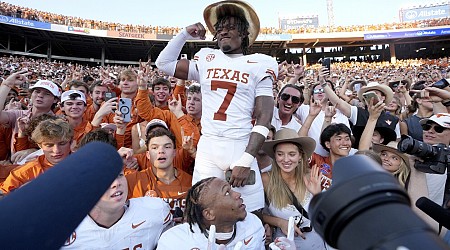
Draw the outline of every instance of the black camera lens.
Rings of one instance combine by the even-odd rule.
[[[407,249],[449,249],[445,245],[427,224],[416,215],[410,207],[410,201],[409,196],[393,175],[384,170],[378,163],[363,155],[356,155],[342,158],[336,161],[333,167],[333,184],[330,189],[314,196],[311,201],[310,206],[312,226],[315,230],[330,246],[340,249],[399,249],[400,245]]]
[[[400,152],[409,154],[414,155],[418,157],[425,158],[430,158],[436,156],[437,153],[435,149],[430,145],[406,135],[402,135],[401,139],[398,144],[397,147]]]

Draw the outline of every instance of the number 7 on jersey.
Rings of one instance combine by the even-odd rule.
[[[218,89],[224,89],[228,90],[221,105],[218,110],[214,114],[214,118],[212,119],[217,120],[226,121],[227,117],[227,116],[226,112],[232,100],[237,89],[237,84],[232,82],[221,81],[217,80],[212,80],[211,83],[211,89],[212,91],[216,91]]]

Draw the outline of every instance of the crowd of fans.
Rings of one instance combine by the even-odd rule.
[[[14,5],[4,2],[0,2],[0,15],[3,15],[43,22],[93,29],[129,32],[137,33],[158,34],[165,34],[176,35],[183,27],[173,27],[161,26],[125,24],[88,19],[86,19],[41,11],[30,8]],[[262,27],[260,31],[263,34],[292,34],[315,33],[323,33],[346,32],[392,30],[415,28],[423,28],[450,25],[450,18],[438,18],[433,19],[409,22],[395,23],[389,23],[370,25],[333,26],[333,27],[326,26],[314,27],[301,27],[297,29],[292,29],[284,30],[280,28],[272,27]]]
[[[202,48],[191,61],[185,58],[178,59],[181,49],[189,38],[203,38],[208,30],[200,23],[189,25],[166,45],[153,65],[151,60],[128,66],[96,66],[7,55],[0,58],[0,197],[15,198],[39,181],[32,181],[41,175],[48,176],[66,162],[66,158],[97,152],[85,152],[88,143],[98,141],[111,145],[122,159],[120,172],[84,218],[65,242],[61,249],[181,249],[239,249],[239,243],[247,249],[334,249],[325,240],[311,215],[316,212],[312,198],[320,193],[333,194],[333,166],[341,159],[360,159],[367,162],[395,183],[413,203],[423,196],[446,209],[450,206],[446,185],[448,176],[429,167],[430,162],[448,165],[447,149],[450,145],[450,73],[449,58],[398,60],[394,62],[340,61],[324,58],[320,64],[278,62],[271,56],[260,54],[249,54],[248,48],[256,39],[256,32],[249,23],[259,22],[257,18],[233,13],[253,10],[241,2],[226,3],[220,2],[205,8],[213,14],[229,11],[217,21],[205,18],[206,25],[216,34],[218,49]],[[1,14],[89,28],[174,34],[180,30],[114,24],[55,15],[1,3]],[[426,25],[442,25],[440,21],[432,20],[425,22],[362,27],[339,27],[325,32],[372,29],[419,27]],[[414,213],[449,244],[450,234],[436,221],[413,206]],[[422,145],[415,150],[433,149],[433,156],[397,149],[401,137]],[[98,158],[116,155],[113,151]],[[366,156],[351,158],[354,153]]]

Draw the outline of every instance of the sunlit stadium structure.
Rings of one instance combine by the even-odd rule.
[[[331,57],[337,60],[391,61],[398,59],[415,58],[437,58],[447,56],[450,49],[450,30],[449,3],[435,5],[418,6],[402,9],[398,12],[406,14],[406,10],[413,10],[419,13],[431,13],[428,19],[408,20],[415,24],[376,26],[382,29],[389,26],[389,29],[376,31],[372,28],[362,27],[351,28],[348,32],[345,27],[338,28],[340,32],[336,32],[336,27],[320,28],[313,30],[299,30],[295,32],[277,29],[273,32],[262,32],[251,48],[253,52],[264,53],[275,57],[280,61],[285,60],[297,62],[299,57],[303,57],[306,62],[313,63],[323,57]],[[23,55],[51,59],[76,61],[101,65],[117,63],[122,64],[137,64],[139,60],[156,59],[159,53],[173,36],[170,32],[156,31],[148,33],[144,32],[124,31],[88,28],[19,18],[16,14],[8,16],[3,13],[0,17],[0,53],[18,55]],[[202,47],[213,47],[212,34],[204,41],[191,41],[186,44],[182,52],[190,58]],[[441,13],[435,19],[432,13]]]

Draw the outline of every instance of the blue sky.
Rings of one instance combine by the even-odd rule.
[[[136,24],[184,27],[197,22],[204,23],[202,14],[205,7],[216,1],[198,0],[168,0],[164,1],[138,0],[119,1],[115,0],[78,0],[74,1],[58,0],[8,0],[4,2],[65,15],[128,24]],[[405,5],[444,2],[435,0],[362,0],[333,0],[335,25],[379,24],[389,22],[399,22],[398,10]],[[315,14],[319,15],[319,25],[328,25],[326,0],[247,0],[253,6],[258,14],[261,21],[261,27],[278,27],[278,16]]]

